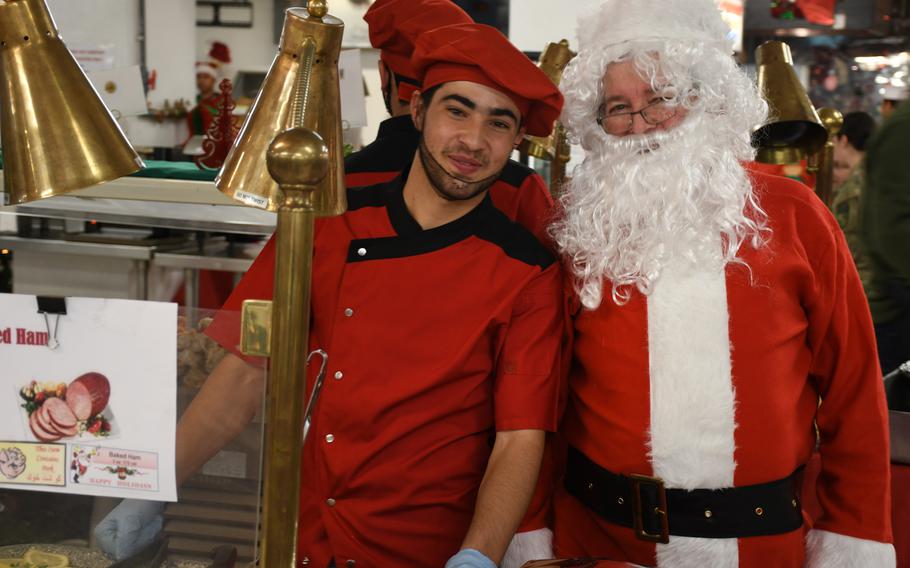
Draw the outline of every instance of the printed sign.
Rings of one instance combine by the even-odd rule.
[[[66,448],[64,444],[53,444],[23,443],[0,443],[0,483],[7,484],[25,484],[41,486],[65,486]]]
[[[65,299],[65,314],[39,313],[35,296],[0,294],[0,358],[3,362],[3,372],[0,376],[0,487],[118,497],[130,497],[175,501],[174,455],[176,414],[176,361],[177,305],[164,303],[80,298]]]
[[[114,68],[115,57],[113,44],[107,44],[105,45],[70,45],[69,48],[73,56],[85,71],[94,71]]]
[[[156,453],[91,446],[72,445],[70,473],[70,481],[74,484],[89,486],[154,492],[158,492],[158,457]]]

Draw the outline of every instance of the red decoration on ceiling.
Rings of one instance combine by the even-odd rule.
[[[802,19],[803,15],[797,4],[797,0],[772,0],[770,3],[770,10],[772,17],[779,19],[788,20]]]
[[[835,0],[797,0],[797,5],[803,14],[805,19],[811,23],[816,24],[830,26],[834,24],[834,14]]]
[[[774,18],[786,20],[792,20],[805,19],[810,23],[829,26],[834,24],[834,8],[836,0],[771,0],[770,7],[771,14]]]

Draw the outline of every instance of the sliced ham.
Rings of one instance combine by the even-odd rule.
[[[62,435],[52,421],[48,412],[48,408],[44,403],[34,414],[36,417],[36,422],[40,428],[52,435],[60,437]]]
[[[44,442],[51,442],[59,440],[61,436],[46,431],[38,422],[39,411],[35,410],[29,417],[29,425],[33,433],[38,440]]]
[[[110,395],[110,385],[108,379],[100,373],[92,372],[82,375],[70,383],[66,392],[66,403],[78,420],[87,420],[91,417],[100,413],[104,410],[108,403]]]
[[[67,404],[60,398],[53,397],[47,399],[42,406],[46,408],[51,422],[54,426],[61,434],[72,435],[76,434],[77,417]]]

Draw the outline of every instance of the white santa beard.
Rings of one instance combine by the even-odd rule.
[[[698,251],[694,243],[722,235],[723,258],[728,262],[734,260],[741,241],[752,236],[758,243],[759,225],[753,218],[764,217],[753,200],[750,181],[737,156],[743,154],[748,142],[741,129],[717,128],[732,121],[727,117],[717,118],[693,110],[682,123],[671,131],[658,131],[645,135],[618,137],[601,134],[602,142],[576,170],[562,199],[566,216],[553,226],[554,237],[570,263],[582,303],[591,310],[601,303],[604,278],[612,283],[613,300],[620,304],[628,299],[632,286],[647,295],[669,258],[682,255],[696,261],[712,251]]]

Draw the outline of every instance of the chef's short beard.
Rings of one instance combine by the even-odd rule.
[[[739,262],[737,252],[744,241],[749,240],[754,247],[761,246],[767,218],[757,204],[749,177],[733,148],[743,146],[742,134],[731,128],[717,128],[716,122],[732,118],[711,116],[698,109],[692,109],[679,125],[669,131],[653,131],[645,135],[610,136],[600,131],[601,144],[589,150],[583,163],[578,166],[562,197],[563,215],[550,229],[575,278],[575,288],[585,308],[594,309],[600,305],[606,281],[612,286],[612,300],[620,306],[628,301],[633,290],[649,295],[669,257],[687,256],[694,262],[711,257],[727,262]],[[706,255],[704,245],[711,242],[712,250]]]
[[[490,188],[497,180],[501,174],[501,170],[490,176],[476,181],[468,181],[459,176],[449,173],[432,154],[426,144],[421,130],[418,148],[418,152],[423,168],[432,187],[439,196],[448,201],[464,201],[472,199]]]

